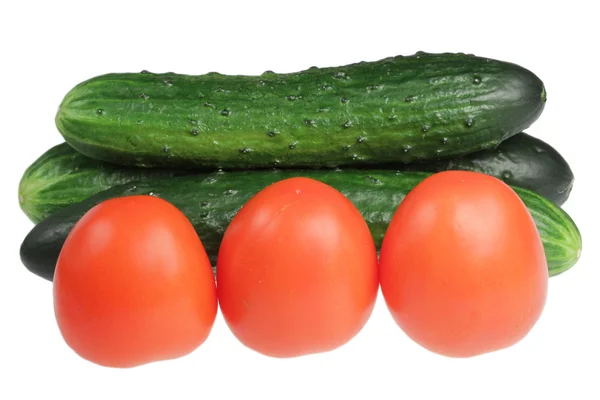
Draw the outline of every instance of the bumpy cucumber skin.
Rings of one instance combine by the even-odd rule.
[[[19,204],[22,210],[32,222],[38,223],[48,216],[69,205],[83,200],[99,192],[118,185],[137,180],[174,176],[184,174],[184,171],[171,169],[142,169],[130,167],[94,160],[79,153],[65,143],[52,147],[27,168],[20,181],[18,190],[19,194]]]
[[[549,144],[537,138],[522,132],[504,141],[496,148],[469,154],[450,159],[420,163],[409,164],[404,167],[405,170],[436,172],[448,170],[466,170],[485,173],[496,177],[511,185],[531,190],[552,201],[558,205],[564,204],[570,195],[574,181],[574,175],[568,163],[560,153]]]
[[[561,208],[551,201],[529,190],[516,187],[512,187],[528,208],[530,213],[534,220],[543,243],[550,277],[558,275],[571,268],[577,262],[580,257],[582,249],[582,238],[579,230],[577,226],[570,216]]]
[[[400,56],[330,68],[312,68],[294,73],[279,74],[270,71],[258,76],[224,75],[216,73],[194,76],[177,74],[127,73],[102,75],[78,84],[63,99],[56,117],[56,125],[68,143],[83,154],[96,159],[128,165],[192,168],[220,167],[225,169],[279,167],[311,168],[361,165],[386,162],[406,163],[464,154],[497,146],[500,142],[529,127],[542,113],[547,98],[543,82],[530,71],[515,64],[464,54],[431,54],[422,52],[408,57]]]
[[[88,197],[116,185],[139,179],[150,179],[163,176],[174,176],[193,172],[188,170],[158,169],[153,168],[141,169],[101,162],[82,155],[66,144],[61,144],[45,153],[28,168],[21,181],[19,195],[21,208],[29,217],[35,223],[69,205],[84,200]],[[405,164],[394,163],[390,165],[373,167],[381,169],[399,169],[405,171],[419,171],[436,172],[454,169],[482,172],[503,180],[507,184],[532,190],[561,206],[568,199],[574,179],[573,174],[566,160],[550,145],[525,133],[520,133],[500,143],[497,148],[477,152],[447,160],[434,161]]]
[[[363,215],[369,227],[377,248],[379,248],[388,225],[395,211],[408,192],[430,174],[414,172],[395,172],[391,170],[305,170],[280,170],[259,172],[251,171],[202,174],[164,179],[156,179],[127,183],[99,193],[79,203],[74,204],[52,215],[34,227],[26,237],[20,249],[21,260],[30,271],[48,280],[52,280],[56,262],[64,241],[76,222],[95,205],[106,199],[131,195],[153,195],[169,201],[181,210],[193,224],[214,266],[223,234],[232,219],[242,206],[261,189],[280,180],[296,176],[303,176],[319,180],[337,189],[350,199]],[[514,188],[528,208],[536,223],[546,252],[550,276],[565,271],[576,263],[581,250],[581,237],[574,222],[560,207],[529,190]]]

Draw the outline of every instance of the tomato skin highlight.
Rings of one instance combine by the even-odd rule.
[[[397,324],[413,340],[430,351],[450,357],[470,357],[502,349],[514,345],[526,336],[541,316],[547,297],[548,274],[544,250],[535,223],[521,200],[511,188],[496,178],[480,173],[464,171],[447,171],[432,175],[414,188],[396,210],[384,238],[380,253],[380,284],[386,304]]]
[[[56,320],[66,344],[84,359],[103,366],[119,368],[129,368],[156,361],[177,358],[189,353],[206,341],[217,314],[216,288],[209,259],[192,225],[178,209],[164,200],[150,196],[130,196],[105,201],[94,207],[80,219],[69,234],[58,259],[54,280],[54,304]]]
[[[231,331],[245,346],[265,355],[273,357],[293,357],[333,350],[351,340],[363,327],[372,313],[378,290],[377,253],[370,231],[361,214],[347,198],[331,187],[315,180],[306,178],[290,178],[276,183],[264,189],[247,202],[233,219],[225,234],[220,247],[217,270],[217,289],[221,311]]]

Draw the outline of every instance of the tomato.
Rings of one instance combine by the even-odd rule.
[[[293,357],[332,350],[346,343],[360,331],[371,315],[378,291],[377,252],[368,226],[360,213],[348,199],[332,187],[312,179],[298,177],[282,180],[262,190],[244,205],[228,226],[220,247],[217,270],[217,289],[221,311],[231,331],[248,348],[271,357]]]
[[[435,174],[425,179],[408,194],[394,214],[383,241],[380,253],[380,284],[386,304],[396,322],[411,339],[433,352],[452,357],[470,357],[512,346],[526,336],[540,317],[546,301],[548,276],[545,254],[536,226],[526,207],[514,191],[499,179],[480,173],[463,171],[449,171]]]
[[[62,335],[68,345],[83,358],[103,366],[125,368],[186,355],[203,343],[211,331],[217,310],[216,286],[208,257],[192,225],[178,209],[166,201],[152,196],[129,196],[104,201],[87,212],[75,225],[64,244],[58,260],[54,278],[54,296],[56,320]]]

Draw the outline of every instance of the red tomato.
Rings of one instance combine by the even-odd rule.
[[[192,351],[205,341],[211,331],[217,310],[216,287],[209,259],[192,225],[178,209],[164,200],[150,196],[132,196],[108,200],[94,207],[81,218],[69,234],[58,259],[54,280],[55,313],[59,328],[67,344],[82,357],[97,364],[112,367],[131,367],[155,361],[180,357]]]
[[[453,357],[469,357],[505,348],[521,340],[532,328],[540,316],[546,301],[548,274],[544,251],[536,226],[525,205],[511,188],[496,178],[479,173],[460,171],[449,171],[436,174],[424,180],[410,192],[394,214],[383,241],[380,256],[380,282],[384,299],[395,320],[408,336],[424,347],[434,352]]]
[[[360,331],[370,316],[374,306],[378,289],[377,254],[371,234],[361,214],[347,198],[329,185],[307,178],[290,178],[269,186],[250,199],[233,219],[225,234],[220,247],[217,271],[217,284],[220,307],[226,322],[236,337],[246,346],[262,354],[274,357],[292,357],[332,350],[346,343]]]

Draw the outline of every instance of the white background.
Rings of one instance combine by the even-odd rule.
[[[451,1],[435,3],[421,1],[299,2],[217,1],[187,2],[89,1],[3,2],[0,12],[1,185],[0,340],[0,399],[40,398],[91,399],[257,398],[262,399],[428,398],[435,399],[599,399],[598,364],[600,353],[600,267],[598,263],[598,173],[598,82],[597,45],[591,37],[600,37],[591,1],[543,2],[516,1],[488,2]],[[555,146],[570,163],[577,179],[571,197],[564,207],[579,225],[584,241],[582,258],[573,269],[550,280],[548,301],[540,321],[523,341],[508,349],[479,357],[457,360],[434,355],[410,341],[394,323],[380,297],[369,323],[354,340],[334,352],[285,360],[270,359],[246,349],[231,334],[219,314],[210,338],[190,356],[127,370],[104,369],[81,359],[63,343],[54,320],[51,283],[29,273],[19,262],[19,245],[32,225],[18,207],[17,184],[25,168],[52,145],[62,142],[53,122],[57,106],[66,92],[82,80],[109,72],[135,72],[145,69],[155,72],[257,74],[269,69],[279,72],[373,60],[399,54],[408,55],[420,50],[432,52],[464,52],[514,62],[534,71],[545,83],[549,98],[544,112],[528,132]]]

